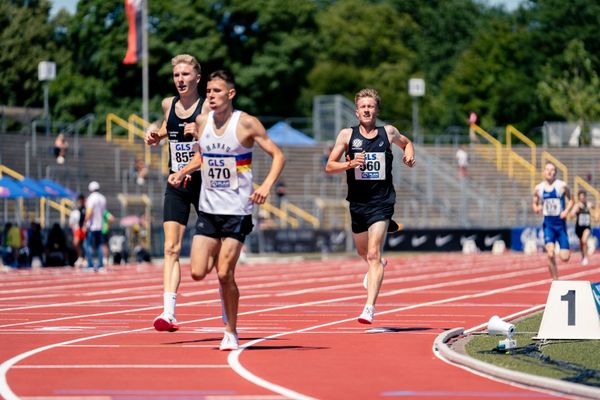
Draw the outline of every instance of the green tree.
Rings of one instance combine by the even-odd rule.
[[[530,52],[527,46],[525,28],[517,24],[509,17],[495,19],[478,32],[470,46],[461,53],[451,74],[444,80],[441,99],[439,106],[448,107],[448,111],[441,120],[442,126],[457,125],[465,126],[469,111],[474,110],[480,117],[480,124],[487,129],[514,123],[519,127],[530,127],[534,123],[536,105],[535,80],[531,80],[530,70],[532,66],[528,61]]]
[[[315,23],[316,3],[310,0],[231,0],[229,1],[212,1],[212,14],[217,23],[221,39],[227,50],[223,64],[235,74],[240,96],[236,99],[236,106],[255,114],[286,116],[296,115],[300,112],[297,101],[300,90],[305,84],[307,74],[313,65],[316,27]]]
[[[600,118],[600,80],[592,65],[591,57],[580,40],[574,39],[569,44],[559,59],[547,63],[543,68],[543,77],[538,86],[538,93],[541,99],[549,104],[550,108],[558,115],[569,121],[577,121],[581,123],[596,121]]]
[[[317,61],[308,78],[308,85],[303,94],[304,104],[308,105],[314,95],[327,94],[342,94],[351,99],[360,88],[369,86],[378,90],[382,98],[382,118],[392,122],[402,121],[402,128],[406,128],[407,121],[410,121],[410,102],[407,92],[408,79],[413,71],[415,54],[405,44],[406,38],[410,36],[416,27],[409,15],[399,13],[387,2],[352,0],[340,0],[321,10],[317,18],[320,35]]]
[[[38,81],[37,68],[39,62],[48,61],[61,62],[57,58],[60,54],[56,45],[53,26],[49,21],[50,2],[46,0],[32,1],[27,2],[19,1],[0,1],[0,71],[0,97],[3,104],[14,106],[43,107],[43,95],[42,84]]]

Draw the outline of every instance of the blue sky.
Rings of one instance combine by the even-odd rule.
[[[53,15],[59,10],[62,8],[66,8],[69,13],[74,14],[78,0],[51,0],[52,5],[53,3],[51,14]]]
[[[78,0],[51,0],[52,4],[53,2],[52,14],[55,14],[60,8],[66,8],[72,15],[75,11]],[[484,3],[487,3],[491,5],[504,5],[507,10],[513,10],[524,0],[478,0]]]
[[[507,10],[511,11],[517,8],[520,3],[524,0],[479,0],[481,1],[488,4],[493,5],[503,5]]]

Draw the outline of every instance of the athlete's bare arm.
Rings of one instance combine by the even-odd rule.
[[[272,158],[271,168],[261,185],[251,194],[250,199],[253,203],[260,204],[265,203],[267,197],[273,185],[280,175],[285,164],[285,158],[279,147],[271,140],[261,122],[256,118],[244,112],[240,118],[240,124],[238,128],[238,137],[240,143],[246,147],[251,147],[255,143]]]
[[[147,131],[144,137],[144,140],[147,145],[153,145],[155,146],[159,144],[161,140],[167,137],[167,133],[166,126],[173,97],[169,97],[162,100],[162,107],[164,116],[161,126],[158,130],[151,130]]]
[[[539,186],[538,184],[535,189],[533,194],[532,203],[532,209],[534,213],[538,214],[542,212],[542,205],[540,204],[539,189],[538,191]]]
[[[570,212],[573,207],[574,202],[573,201],[570,190],[568,186],[565,186],[564,191],[564,195],[567,200],[567,203],[564,210],[561,212],[560,217],[561,219],[566,220]]]
[[[168,176],[168,183],[175,187],[180,186],[183,181],[192,173],[200,169],[201,168],[202,160],[201,153],[198,145],[196,143],[194,156],[192,158],[189,163],[180,170]],[[193,125],[195,129],[193,129],[195,138],[199,141],[208,117],[207,114],[199,114],[196,118],[194,123],[187,125]]]
[[[385,125],[385,129],[388,136],[389,141],[402,149],[404,153],[402,159],[405,165],[409,167],[413,167],[416,162],[414,158],[414,147],[412,142],[405,136],[400,133],[397,128],[391,125]]]
[[[348,159],[341,161],[339,161],[343,154],[347,152],[347,146],[352,134],[352,128],[344,128],[339,132],[334,145],[329,155],[325,170],[329,174],[335,174],[340,173],[352,168],[358,167],[364,164],[364,154],[356,154],[356,156],[353,160]]]

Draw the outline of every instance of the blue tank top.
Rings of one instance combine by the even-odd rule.
[[[564,181],[556,179],[548,189],[544,183],[538,184],[538,196],[542,201],[544,219],[544,223],[551,224],[563,224],[564,220],[560,218],[560,214],[565,210],[565,198],[564,194],[566,185]]]

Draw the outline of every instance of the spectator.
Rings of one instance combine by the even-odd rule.
[[[9,226],[6,232],[5,241],[7,250],[10,254],[10,262],[6,263],[13,267],[17,267],[19,264],[19,252],[23,244],[20,228],[15,224],[8,223]]]
[[[146,178],[149,172],[148,168],[142,156],[136,156],[136,158],[134,166],[136,177],[136,183],[140,186],[144,185],[145,181]]]
[[[118,266],[121,262],[128,263],[127,239],[125,235],[121,232],[118,232],[110,237],[108,244],[113,264]]]
[[[97,181],[91,181],[88,186],[90,193],[86,201],[86,207],[85,222],[87,227],[86,242],[86,258],[88,262],[88,267],[93,268],[97,271],[102,270],[103,264],[102,228],[106,206],[106,197],[99,192],[100,186]],[[98,264],[94,267],[94,252],[97,252]]]
[[[60,132],[57,136],[54,143],[54,154],[56,158],[56,162],[59,164],[64,164],[65,160],[66,152],[69,146],[69,144],[65,137],[64,133]]]
[[[283,179],[279,179],[275,187],[276,199],[277,203],[276,206],[280,209],[284,201],[286,201],[287,189],[285,181]]]
[[[7,222],[4,227],[2,243],[2,255],[3,263],[8,266],[13,267],[17,267],[18,257],[18,251],[20,247],[20,234],[17,227],[11,223]]]
[[[258,224],[259,229],[271,229],[275,227],[275,224],[272,218],[270,213],[264,208],[260,207],[257,214]]]
[[[34,221],[32,221],[27,235],[27,246],[29,250],[30,264],[33,268],[37,268],[43,266],[43,262],[44,248],[41,229],[41,225]]]
[[[74,264],[77,268],[82,266],[85,260],[84,248],[84,244],[86,236],[84,223],[85,219],[85,195],[79,195],[77,199],[76,206],[71,212],[69,216],[69,225],[72,231],[72,242],[77,258]]]
[[[473,111],[472,110],[469,114],[468,124],[469,126],[469,134],[470,142],[473,143],[479,143],[479,140],[477,136],[475,131],[474,126],[477,122],[478,118],[477,114]]]
[[[465,145],[461,145],[458,149],[456,153],[456,158],[458,166],[458,173],[460,177],[467,177],[468,173],[467,171],[468,165],[468,154],[466,150],[466,146]]]
[[[58,223],[54,223],[48,235],[46,243],[46,266],[62,266],[66,265],[67,255],[67,251],[66,238],[64,232]]]
[[[102,244],[103,248],[104,264],[108,265],[109,263],[110,252],[109,251],[109,231],[110,227],[114,220],[114,216],[107,210],[105,210],[103,215],[102,230]]]

